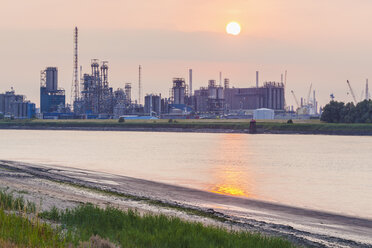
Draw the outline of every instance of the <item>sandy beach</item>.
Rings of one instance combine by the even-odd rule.
[[[70,168],[21,163],[13,161],[0,161],[0,186],[21,195],[27,200],[33,201],[43,210],[56,206],[61,209],[68,208],[87,202],[104,207],[109,205],[124,209],[132,208],[142,213],[160,213],[179,217],[189,221],[198,221],[208,225],[222,226],[231,229],[245,230],[284,237],[299,245],[318,247],[372,247],[372,220],[280,205],[272,203],[225,195],[133,178]]]

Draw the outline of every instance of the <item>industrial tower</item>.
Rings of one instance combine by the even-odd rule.
[[[75,27],[74,34],[74,46],[73,65],[73,93],[74,101],[78,101],[79,99],[79,94],[80,92],[79,87],[80,81],[79,83],[78,64],[78,29],[79,28]]]
[[[139,66],[139,87],[138,85],[139,89],[139,95],[138,104],[141,104],[141,72],[142,68],[140,64]]]

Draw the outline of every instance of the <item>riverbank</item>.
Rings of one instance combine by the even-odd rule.
[[[250,133],[249,126],[250,120],[155,120],[128,120],[120,124],[117,120],[2,120],[0,123],[0,129],[13,129],[36,130],[76,130],[99,131],[127,131],[160,132],[188,132],[211,133]],[[333,135],[361,135],[372,136],[372,124],[343,124],[325,123],[315,120],[299,120],[290,125],[284,121],[276,120],[274,121],[257,121],[257,133],[262,134],[310,134]]]
[[[92,203],[99,206],[114,206],[122,210],[131,209],[136,209],[141,213],[158,213],[170,216],[175,216],[188,221],[201,222],[206,225],[212,225],[229,229],[263,233],[264,235],[285,237],[295,244],[314,247],[365,247],[372,246],[372,241],[370,235],[372,228],[372,220],[357,218],[286,206],[243,198],[229,196],[164,184],[138,179],[95,172],[55,166],[46,166],[6,161],[1,161],[1,184],[19,192],[28,192],[23,195],[26,200],[31,200],[39,202],[41,198],[43,210],[50,209],[53,205],[58,206],[62,209],[75,207],[81,203]]]

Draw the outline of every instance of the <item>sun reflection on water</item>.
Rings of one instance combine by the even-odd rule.
[[[211,190],[211,192],[220,194],[224,194],[236,196],[248,196],[246,197],[250,196],[242,189],[228,185],[216,185],[215,190]]]
[[[216,159],[215,159],[212,173],[216,183],[208,186],[208,190],[211,192],[220,194],[245,197],[252,197],[251,190],[247,187],[252,186],[253,176],[249,170],[249,164],[241,164],[241,156],[247,156],[248,152],[244,151],[244,147],[243,143],[247,142],[244,136],[240,134],[225,134],[221,140],[220,146],[216,147],[217,151],[213,151],[216,155]]]

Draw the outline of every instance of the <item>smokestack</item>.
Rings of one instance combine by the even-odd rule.
[[[219,80],[219,85],[221,88],[222,84],[222,72],[220,72],[219,77],[220,77]]]
[[[313,92],[313,103],[317,102],[316,101],[315,89]]]
[[[189,86],[190,94],[189,92],[190,98],[193,94],[192,89],[192,69],[189,69]]]
[[[141,104],[141,72],[142,68],[140,64],[139,67],[139,102],[137,103]]]
[[[302,96],[301,98],[301,107],[303,107],[303,101],[304,103]]]
[[[260,87],[259,86],[259,71],[256,71],[256,88]]]
[[[313,94],[313,104],[314,114],[317,114],[316,101],[316,94],[314,89]]]
[[[283,85],[283,74],[281,74],[281,82]]]

